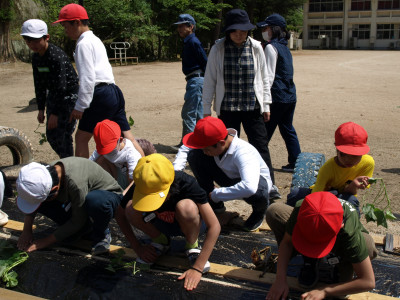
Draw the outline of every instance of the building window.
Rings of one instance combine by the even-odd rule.
[[[352,30],[352,36],[353,38],[364,39],[369,39],[370,37],[370,24],[354,24]]]
[[[351,10],[354,11],[367,11],[371,10],[371,1],[369,0],[352,0],[351,3]]]
[[[384,1],[379,0],[378,3],[378,10],[387,10],[396,9],[400,9],[400,0],[382,0]]]
[[[399,29],[397,26],[396,31],[394,24],[377,24],[377,39],[394,39],[399,36]]]
[[[331,38],[334,38],[339,37],[337,38],[342,39],[342,25],[311,25],[309,28],[309,35],[308,40],[317,39],[321,36],[324,35]]]
[[[310,0],[309,3],[309,12],[326,12],[343,11],[343,0]]]

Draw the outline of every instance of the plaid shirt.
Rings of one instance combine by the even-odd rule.
[[[254,88],[254,80],[255,76],[254,71],[254,63],[251,44],[250,40],[247,38],[246,42],[241,47],[237,47],[233,42],[226,42],[224,58],[224,71],[225,95],[221,105],[221,110],[232,111],[252,111],[255,109],[256,99]]]

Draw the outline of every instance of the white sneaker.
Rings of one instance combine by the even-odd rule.
[[[0,211],[0,226],[2,226],[8,223],[8,215],[4,212],[1,210]]]

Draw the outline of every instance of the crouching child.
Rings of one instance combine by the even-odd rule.
[[[184,286],[188,291],[196,288],[203,274],[208,271],[210,267],[209,258],[220,232],[220,225],[218,220],[207,200],[207,196],[205,192],[197,183],[193,177],[180,171],[175,171],[171,162],[165,157],[160,154],[152,154],[140,159],[133,173],[134,182],[125,194],[117,211],[116,219],[121,229],[133,249],[137,253],[139,262],[151,264],[162,254],[168,250],[171,236],[184,236],[186,240],[185,250],[191,267],[177,279],[184,280]],[[142,231],[152,239],[151,244],[142,244],[136,237],[130,225]],[[205,232],[207,227],[207,233],[202,249],[198,243],[198,235]]]

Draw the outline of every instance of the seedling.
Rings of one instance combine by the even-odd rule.
[[[37,127],[34,131],[34,133],[38,134],[40,138],[39,140],[39,144],[42,145],[43,145],[43,143],[47,142],[47,139],[46,134],[39,131],[37,130],[41,127],[45,127],[45,125],[39,123]]]
[[[115,257],[110,260],[110,264],[106,267],[106,270],[115,273],[119,270],[124,269],[132,269],[132,271],[131,275],[134,276],[142,269],[143,271],[143,265],[140,265],[140,268],[138,267],[139,265],[136,261],[127,262],[123,260],[124,254],[125,256],[125,252],[123,249],[119,249],[116,254]]]
[[[134,125],[134,121],[132,117],[130,115],[129,118],[128,122],[130,126],[133,126]]]
[[[18,285],[17,273],[11,269],[27,260],[28,256],[27,252],[15,250],[17,249],[6,240],[0,240],[0,279],[5,283],[8,288],[14,287]]]
[[[367,223],[371,221],[377,222],[377,226],[381,225],[387,228],[387,220],[396,220],[396,218],[391,211],[390,202],[386,188],[385,184],[382,178],[371,178],[367,181],[370,183],[371,187],[367,189],[362,199],[363,202],[362,211],[365,216]],[[367,203],[367,197],[370,196],[375,197],[371,203]],[[383,206],[383,209],[379,208]]]

